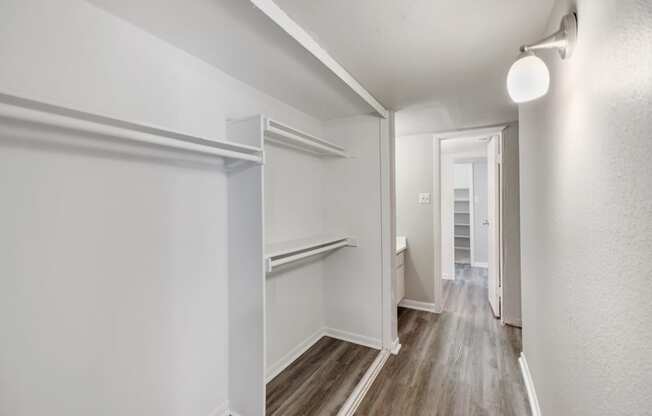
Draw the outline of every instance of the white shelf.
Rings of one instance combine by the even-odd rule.
[[[470,212],[455,211],[454,214],[459,214],[470,215]]]
[[[455,250],[459,250],[470,251],[470,247],[460,247],[456,246],[455,248],[454,246]]]
[[[324,157],[336,157],[347,158],[349,157],[344,148],[329,141],[317,137],[291,127],[279,122],[269,119],[265,119],[264,127],[265,129],[265,139],[280,143],[284,145],[306,151]]]
[[[23,123],[28,123],[33,130],[41,130],[47,134],[53,128],[68,130],[99,138],[110,138],[167,148],[191,153],[208,155],[230,160],[253,162],[257,164],[263,164],[263,151],[260,147],[249,146],[223,140],[211,139],[182,133],[145,124],[136,123],[49,104],[4,94],[0,94],[0,118],[17,121]]]
[[[454,238],[459,238],[470,239],[470,236],[468,235],[454,235]]]
[[[455,199],[454,202],[467,202],[467,203],[471,201],[468,199]]]
[[[320,235],[312,237],[301,239],[269,244],[266,245],[265,256],[267,272],[271,272],[276,267],[330,251],[347,246],[352,247],[357,246],[357,241],[352,237],[345,235]]]
[[[470,227],[470,224],[455,223],[454,226],[461,226]]]

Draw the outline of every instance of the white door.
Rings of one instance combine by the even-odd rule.
[[[499,177],[500,171],[499,167],[500,159],[500,136],[495,136],[488,142],[487,155],[487,167],[488,223],[488,298],[493,312],[496,317],[500,317],[501,312],[500,301],[500,255],[499,220],[500,199],[499,196]]]

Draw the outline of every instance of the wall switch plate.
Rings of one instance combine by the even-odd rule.
[[[430,204],[431,202],[431,194],[429,193],[419,193],[418,199],[418,203],[421,204]]]

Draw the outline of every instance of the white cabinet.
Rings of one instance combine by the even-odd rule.
[[[397,237],[396,248],[395,274],[395,283],[396,305],[405,297],[405,253],[407,246],[407,242],[405,237]]]
[[[404,266],[404,252],[400,252],[402,253],[397,254],[395,274],[396,282],[396,302],[397,304],[404,298],[405,294],[405,289]]]

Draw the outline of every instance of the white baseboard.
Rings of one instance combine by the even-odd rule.
[[[361,403],[364,397],[371,387],[374,381],[380,372],[390,355],[390,350],[383,349],[378,354],[374,361],[365,373],[363,377],[338,412],[336,416],[353,416]]]
[[[525,385],[527,392],[530,405],[531,409],[532,416],[541,416],[541,412],[538,399],[533,381],[526,358],[522,351],[519,361],[520,366]]]
[[[324,329],[322,328],[304,340],[271,366],[267,369],[265,381],[267,383],[270,381],[280,373],[324,336]]]
[[[472,262],[472,267],[484,268],[488,268],[488,263],[486,262]]]
[[[400,307],[404,307],[406,308],[429,312],[434,313],[438,313],[440,312],[437,307],[434,303],[416,301],[407,299],[403,299],[399,304]]]
[[[326,336],[380,350],[381,348],[381,341],[373,338],[331,328],[322,328],[304,340],[266,370],[265,384],[273,379],[323,337]]]
[[[349,342],[380,350],[382,348],[382,344],[381,340],[365,336],[344,331],[332,328],[324,328],[323,335]]]
[[[443,275],[442,273],[442,279],[447,280],[455,280],[455,275],[451,275],[451,274],[444,273]]]
[[[227,400],[216,407],[210,414],[210,416],[228,416],[233,414],[229,411],[229,404],[228,400]]]
[[[392,356],[393,355],[398,355],[399,352],[401,348],[401,345],[398,337],[393,341],[391,351]]]

